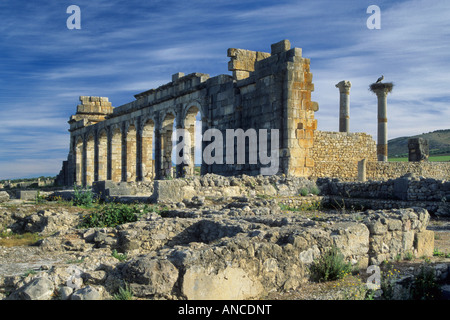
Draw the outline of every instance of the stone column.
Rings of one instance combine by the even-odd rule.
[[[377,140],[378,138],[377,147],[377,153],[378,161],[388,161],[388,154],[387,131],[387,94],[392,91],[393,83],[376,83],[371,85],[371,91],[377,95],[378,101],[378,127]]]
[[[340,95],[340,102],[339,125],[339,132],[349,132],[350,104],[350,100],[349,96],[350,94],[351,82],[346,80],[344,80],[335,85],[339,89]]]
[[[155,160],[154,167],[155,177],[153,177],[157,180],[161,179],[165,176],[163,175],[162,174],[162,166],[163,168],[162,161],[162,141],[161,128],[157,126],[154,133],[155,145]]]
[[[358,181],[363,182],[367,181],[366,180],[366,164],[367,160],[366,159],[362,159],[362,160],[358,162]]]

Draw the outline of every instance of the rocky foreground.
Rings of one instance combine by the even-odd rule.
[[[226,177],[207,175],[202,177],[161,181],[149,184],[115,184],[111,182],[100,182],[92,188],[105,201],[140,201],[141,214],[134,221],[107,228],[89,227],[81,223],[96,210],[77,207],[60,200],[74,193],[68,190],[46,194],[56,201],[36,205],[36,201],[15,200],[6,196],[0,210],[0,226],[5,229],[1,238],[8,238],[9,234],[29,233],[37,237],[34,246],[0,245],[0,298],[12,300],[46,300],[55,299],[88,300],[117,298],[118,293],[132,293],[135,299],[258,299],[287,297],[313,299],[339,299],[344,297],[325,294],[303,297],[306,288],[311,288],[310,266],[333,247],[337,247],[354,268],[365,273],[367,267],[410,257],[430,259],[434,252],[435,234],[430,228],[430,208],[435,216],[448,214],[448,203],[440,200],[450,196],[449,183],[444,181],[431,181],[407,177],[385,183],[343,184],[330,180],[318,182],[305,179],[274,176],[264,177]],[[448,280],[449,264],[448,259],[435,265],[438,281]],[[31,192],[19,192],[19,197],[25,196]]]
[[[169,206],[165,210],[144,215],[136,222],[123,224],[112,228],[79,228],[80,221],[89,211],[62,205],[34,211],[35,206],[4,206],[0,218],[2,225],[8,225],[15,232],[37,232],[41,238],[35,246],[0,247],[0,298],[5,299],[47,300],[54,299],[88,300],[95,299],[111,299],[122,288],[130,288],[135,298],[148,299],[248,299],[263,298],[275,293],[291,292],[309,281],[308,266],[326,250],[333,246],[339,247],[347,260],[362,268],[411,252],[418,256],[432,256],[434,240],[433,232],[426,230],[430,217],[426,210],[420,208],[368,211],[348,214],[313,211],[306,214],[282,211],[276,199],[232,197],[224,201],[212,201],[199,197]]]

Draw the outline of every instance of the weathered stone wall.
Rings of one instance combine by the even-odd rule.
[[[154,188],[154,192],[151,199],[158,202],[177,202],[197,196],[208,197],[215,197],[262,196],[274,197],[277,196],[298,196],[302,189],[311,190],[315,187],[315,182],[301,177],[293,177],[271,176],[266,177],[260,176],[249,176],[245,175],[233,177],[228,177],[212,174],[208,174],[201,177],[191,177],[183,179],[155,181]]]
[[[323,177],[336,177],[342,179],[356,180],[358,176],[358,162],[364,159],[371,161],[376,161],[377,157],[376,152],[376,144],[370,135],[363,133],[329,132],[320,131],[316,131],[314,137],[314,144],[312,150],[312,157],[314,161],[314,165],[313,176],[318,178]]]
[[[57,181],[87,185],[99,180],[128,181],[140,181],[150,179],[160,179],[172,175],[172,134],[174,127],[191,132],[191,146],[201,143],[194,138],[195,115],[200,111],[203,133],[208,129],[218,129],[222,136],[223,161],[219,158],[213,163],[202,163],[201,173],[217,173],[225,175],[247,174],[258,175],[263,167],[274,167],[270,174],[286,174],[300,176],[309,176],[314,165],[311,156],[314,132],[318,126],[313,113],[318,110],[318,104],[311,101],[311,93],[314,89],[309,65],[311,60],[302,57],[302,49],[292,48],[288,39],[272,45],[270,53],[252,51],[232,48],[228,50],[229,70],[233,72],[233,76],[221,75],[211,78],[207,74],[195,73],[186,76],[181,73],[174,74],[170,83],[135,95],[136,100],[114,109],[106,97],[80,97],[81,103],[69,122],[71,135],[70,150],[66,167],[60,174],[68,174],[69,178],[61,177]],[[260,155],[260,130],[268,130],[266,140],[269,144],[266,151],[270,153],[273,147],[277,152],[276,163],[263,163],[260,156],[254,161],[249,160],[254,154],[249,147],[256,146],[255,151]],[[234,145],[234,161],[226,157],[230,143],[225,139],[228,129],[242,129],[247,135],[249,128],[258,135],[258,139],[238,138]],[[179,164],[176,171],[179,175],[184,171],[193,174],[194,154],[191,148],[191,161],[186,171]],[[242,142],[246,145],[244,163],[239,163],[238,145]],[[276,141],[279,147],[272,146],[273,130],[278,130],[279,137]],[[154,162],[149,145],[152,141],[155,145]],[[207,143],[203,142],[202,151]]]
[[[194,163],[200,163],[199,159],[194,159],[196,145],[202,144],[202,152],[209,146],[209,156],[214,157],[214,161],[206,163],[202,158],[201,174],[214,173],[228,176],[245,174],[250,175],[270,175],[281,174],[300,177],[334,177],[351,181],[362,179],[385,180],[409,173],[440,179],[450,179],[450,163],[396,163],[377,161],[377,145],[370,135],[364,133],[330,132],[317,131],[317,121],[314,117],[319,105],[310,99],[314,88],[309,59],[302,57],[302,48],[293,48],[287,39],[271,45],[271,53],[230,48],[227,53],[230,58],[228,66],[233,75],[220,75],[210,78],[208,74],[196,73],[186,75],[179,73],[173,74],[171,82],[135,95],[136,100],[114,108],[108,98],[81,96],[77,111],[69,120],[71,133],[69,155],[57,179],[59,184],[72,185],[90,185],[96,181],[111,180],[115,182],[146,181],[176,176],[194,175]],[[191,150],[183,150],[190,159],[189,164],[179,164],[173,169],[172,150],[173,146],[172,135],[175,129],[183,129],[191,135]],[[209,129],[216,129],[219,135],[214,134],[205,141],[195,141],[196,116],[199,112],[201,117],[202,134]],[[387,144],[379,144],[378,149],[386,153]]]
[[[411,175],[407,175],[400,178],[383,181],[353,182],[340,181],[336,179],[318,179],[317,183],[321,190],[322,194],[330,196],[336,196],[340,199],[328,199],[330,203],[340,204],[344,207],[350,208],[354,206],[358,207],[387,209],[391,208],[412,207],[421,207],[426,209],[431,213],[444,216],[450,216],[450,181],[431,179],[433,178],[418,178]]]
[[[363,221],[370,231],[369,252],[370,259],[369,264],[374,265],[378,265],[384,261],[394,260],[398,256],[403,257],[408,252],[417,257],[428,256],[432,256],[434,247],[434,232],[426,230],[429,220],[429,213],[424,209],[399,209],[401,210],[382,211],[374,212],[366,211],[367,217]]]
[[[379,162],[367,161],[366,168],[367,179],[378,180],[385,180],[397,178],[409,173],[429,178],[445,180],[450,180],[450,162]]]

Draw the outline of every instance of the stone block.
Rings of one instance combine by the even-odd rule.
[[[72,293],[71,298],[71,300],[101,300],[101,294],[94,287],[90,286],[86,286],[86,287],[79,289]]]
[[[36,197],[38,192],[37,190],[20,190],[16,191],[16,198],[22,200],[28,201],[31,200],[35,200]]]
[[[429,154],[429,147],[428,140],[421,138],[412,138],[408,140],[409,157],[409,161],[412,162],[419,162],[428,160]]]
[[[290,40],[283,40],[281,41],[271,45],[271,55],[273,55],[281,53],[287,51],[291,49],[291,45],[289,41]]]
[[[187,184],[181,180],[156,180],[154,184],[154,192],[151,199],[157,202],[161,201],[162,202],[166,201],[177,202],[181,202],[184,198],[185,195],[184,188]]]
[[[254,298],[260,296],[264,289],[260,282],[251,279],[245,270],[240,268],[232,267],[228,267],[224,270],[214,271],[210,268],[206,268],[201,266],[191,266],[186,271],[183,278],[182,291],[188,300],[241,300]]]
[[[434,232],[430,230],[424,230],[424,231],[416,233],[415,238],[415,243],[416,257],[420,257],[424,256],[429,257],[433,255],[434,247]]]
[[[185,74],[181,72],[179,72],[172,75],[172,82],[174,82],[180,79],[180,78],[184,77]]]
[[[19,293],[20,300],[50,300],[54,290],[54,286],[53,282],[49,279],[42,277],[40,277],[33,280],[23,287]]]

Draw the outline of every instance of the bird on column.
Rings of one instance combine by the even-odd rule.
[[[381,76],[381,77],[377,79],[376,83],[380,83],[383,79],[384,81],[384,75]]]

